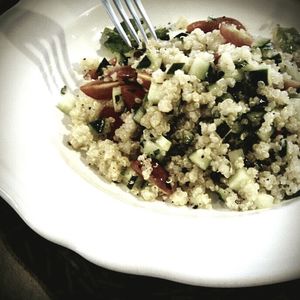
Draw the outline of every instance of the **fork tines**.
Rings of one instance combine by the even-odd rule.
[[[121,19],[124,23],[128,29],[130,33],[134,39],[140,46],[141,40],[130,20],[133,19],[138,29],[141,34],[144,41],[146,43],[148,42],[148,38],[145,29],[142,24],[142,19],[147,26],[151,35],[155,39],[157,39],[155,31],[153,26],[142,4],[141,0],[105,0],[101,0],[107,12],[116,28],[121,36],[128,46],[132,47],[130,40],[122,26],[120,21],[115,11],[115,9],[117,10]],[[113,6],[111,2],[115,3],[113,8]]]

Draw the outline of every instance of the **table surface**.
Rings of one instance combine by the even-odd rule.
[[[141,276],[130,275],[112,271],[96,266],[70,250],[52,243],[41,237],[30,229],[4,200],[0,197],[0,299],[28,299],[32,300],[67,299],[131,299],[137,297],[141,299],[172,299],[176,300],[203,299],[250,299],[269,298],[273,300],[282,300],[299,299],[300,289],[300,280],[292,281],[273,285],[249,288],[233,289],[223,289],[191,286],[160,279]],[[17,0],[4,0],[0,5],[0,14],[17,2]]]

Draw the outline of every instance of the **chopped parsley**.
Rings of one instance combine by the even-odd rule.
[[[61,95],[65,95],[67,90],[67,86],[66,85],[62,87],[60,91]]]
[[[155,32],[157,36],[158,39],[163,40],[170,40],[169,31],[167,28],[163,27],[164,28],[159,28],[155,30]]]
[[[273,38],[277,47],[278,47],[285,52],[291,53],[291,54],[295,52],[300,49],[300,35],[298,31],[294,28],[292,27],[288,28],[277,26],[273,34]]]

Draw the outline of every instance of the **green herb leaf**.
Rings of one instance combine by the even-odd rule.
[[[106,27],[103,32],[102,36],[101,40],[102,39],[104,46],[108,48],[111,52],[116,53],[126,53],[130,51],[131,49],[123,40],[121,36],[115,31],[111,29]]]
[[[61,95],[65,95],[67,90],[67,86],[66,85],[62,87],[60,91]]]
[[[278,47],[284,51],[292,54],[294,52],[300,49],[300,35],[298,31],[294,28],[293,27],[289,28],[285,28],[283,27],[277,26],[273,34],[273,38],[276,45]]]
[[[167,28],[159,28],[155,30],[155,34],[156,33],[158,39],[163,40],[170,40],[169,31]]]

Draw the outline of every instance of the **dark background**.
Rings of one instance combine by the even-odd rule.
[[[29,228],[0,196],[0,300],[8,300],[12,299],[23,300],[34,300],[39,299],[43,300],[86,299],[166,299],[179,300],[202,299],[208,300],[257,299],[288,300],[300,299],[300,280],[296,280],[279,284],[257,287],[234,289],[222,289],[190,286],[160,279],[124,274],[108,270],[94,265],[70,250],[52,243],[39,236]],[[14,0],[0,0],[0,14],[18,1]]]

